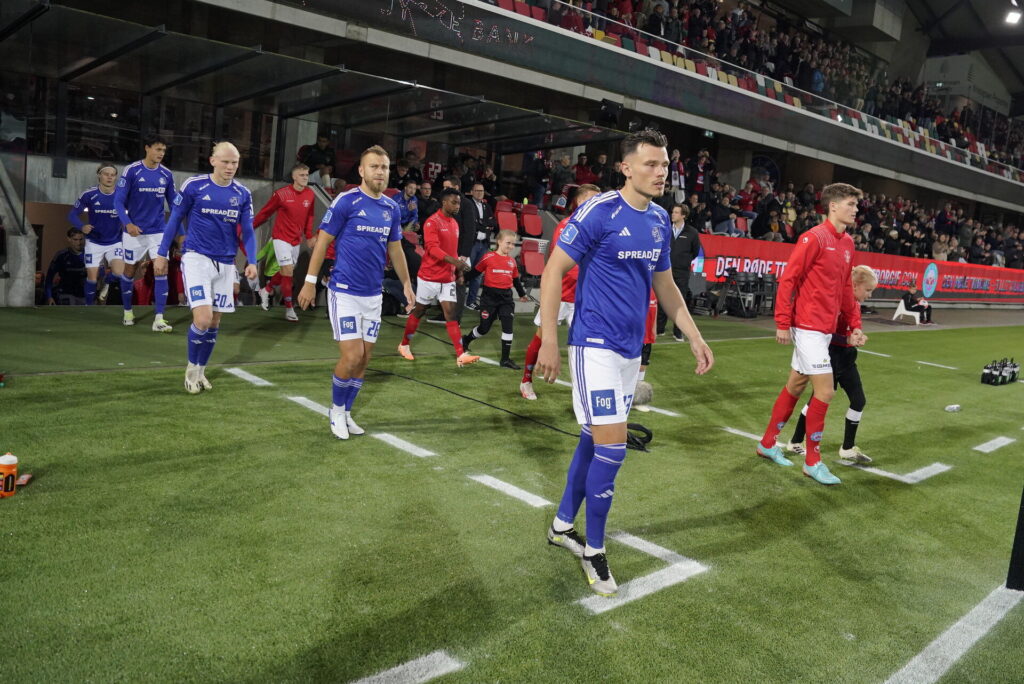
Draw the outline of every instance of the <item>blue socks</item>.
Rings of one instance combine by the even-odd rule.
[[[611,507],[614,490],[614,480],[625,458],[626,443],[594,445],[594,458],[587,473],[585,486],[587,502],[586,513],[586,529],[587,547],[601,550],[604,546],[605,529],[608,515]]]
[[[188,335],[188,362],[194,364],[199,364],[199,359],[201,355],[201,351],[205,348],[206,331],[201,331],[193,324],[189,326]]]
[[[568,470],[566,486],[558,509],[557,516],[559,520],[567,525],[572,524],[584,499],[587,474],[594,456],[594,444],[589,426],[582,426],[578,444],[576,448]]]
[[[87,279],[85,282],[84,294],[85,292],[85,303],[87,306],[94,305],[97,288],[97,281]]]
[[[159,275],[154,277],[154,296],[155,316],[162,317],[164,312],[168,295],[168,279],[166,275]]]
[[[198,365],[203,366],[207,365],[215,345],[218,331],[218,328],[210,327],[205,333],[203,340],[204,344],[198,348]]]
[[[335,407],[341,408],[347,411],[351,411],[354,402],[364,382],[363,378],[340,378],[333,375],[332,390],[332,402]]]
[[[347,411],[351,411],[354,402],[363,384],[364,380],[361,378],[354,378],[349,381],[349,392],[346,399],[345,410]]]
[[[133,279],[122,275],[121,278],[121,291],[123,307],[125,311],[132,311]]]

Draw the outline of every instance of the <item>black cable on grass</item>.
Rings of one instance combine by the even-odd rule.
[[[385,371],[369,367],[365,370],[382,375],[396,377],[446,392],[460,398],[472,401],[488,407],[537,424],[563,434],[574,438],[578,437],[578,434],[571,433],[531,417],[520,414],[515,412],[479,399],[465,395],[445,387],[431,383],[412,377],[389,371]]]

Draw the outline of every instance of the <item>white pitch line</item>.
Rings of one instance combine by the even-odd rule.
[[[755,337],[746,337],[730,338],[710,340],[706,340],[707,343],[716,343],[736,341],[765,340],[772,340],[777,339],[773,336],[759,336]]]
[[[315,412],[319,413],[328,418],[330,410],[326,407],[305,397],[299,396],[289,396],[287,399]]]
[[[958,368],[929,362],[922,361],[918,360],[917,363],[920,364],[935,367],[952,370],[958,370]]]
[[[499,362],[489,358],[481,356],[479,360],[484,363],[492,365],[499,366],[500,364]]]
[[[932,684],[940,679],[975,643],[995,626],[1024,596],[1024,592],[1012,590],[1000,585],[968,613],[944,632],[902,668],[890,677],[885,684]]]
[[[677,553],[653,543],[625,532],[617,532],[609,535],[609,537],[623,544],[652,556],[658,559],[670,564],[687,562],[691,560]]]
[[[974,447],[973,450],[985,453],[990,453],[1000,448],[1016,441],[1016,439],[1003,436],[998,437]]]
[[[606,612],[674,585],[683,582],[696,575],[705,572],[708,568],[696,561],[689,560],[679,563],[675,563],[649,574],[629,581],[619,585],[617,594],[612,597],[605,597],[594,595],[582,599],[577,602],[591,613],[596,615]]]
[[[226,372],[246,381],[256,386],[266,387],[267,386],[273,386],[273,383],[252,374],[240,368],[226,368]]]
[[[844,459],[840,459],[839,462],[844,465],[852,467],[884,477],[908,484],[916,484],[933,476],[952,469],[952,466],[936,462],[907,474],[901,475],[873,467],[866,466]]]
[[[652,406],[648,406],[649,410],[653,412],[672,417],[681,417],[681,414],[668,410],[659,408]]]
[[[466,667],[466,663],[454,658],[443,650],[439,650],[406,663],[359,680],[353,684],[417,684],[429,681],[441,676],[462,670]]]
[[[860,348],[862,349],[859,349],[860,353],[863,353],[887,358],[891,358],[891,355],[872,351]]]
[[[424,457],[437,456],[434,452],[429,451],[409,442],[388,433],[373,433],[371,436],[377,439],[417,457]]]
[[[760,441],[763,437],[729,427],[722,427],[723,430],[732,434],[748,438],[756,441]]]
[[[562,386],[572,387],[571,382],[566,381],[561,379],[555,379],[555,384],[564,385]]]
[[[520,500],[535,508],[550,506],[555,505],[549,501],[515,486],[493,477],[485,475],[470,475],[469,478],[484,485],[492,488],[507,495]]]

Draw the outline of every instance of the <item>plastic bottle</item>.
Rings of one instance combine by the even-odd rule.
[[[994,364],[987,364],[984,368],[981,377],[981,383],[986,384],[991,384],[992,368]]]
[[[16,490],[17,471],[18,459],[9,452],[0,458],[0,498],[6,498],[14,495]]]

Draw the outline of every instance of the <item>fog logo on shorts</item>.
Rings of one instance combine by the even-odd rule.
[[[200,300],[205,298],[205,292],[203,286],[194,286],[189,289],[189,295],[192,300]]]
[[[339,319],[340,327],[343,332],[350,333],[356,331],[356,321],[354,316],[347,316]]]
[[[591,391],[591,398],[592,412],[594,416],[607,416],[616,414],[615,397],[614,389]]]

